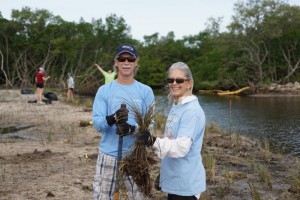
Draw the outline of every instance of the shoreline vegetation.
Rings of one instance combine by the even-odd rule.
[[[34,98],[34,94],[22,95],[19,90],[11,90],[1,89],[0,94],[0,195],[0,200],[9,199],[47,199],[52,196],[52,199],[92,199],[92,181],[95,171],[98,144],[101,137],[89,123],[82,123],[91,121],[91,108],[92,102],[84,102],[76,97],[72,103],[66,102],[66,95],[62,93],[58,95],[58,101],[54,101],[50,104],[41,105],[27,101]],[[232,200],[249,199],[261,200],[270,199],[282,199],[293,200],[300,199],[300,162],[298,158],[287,155],[271,152],[268,140],[260,141],[256,139],[220,130],[216,124],[210,124],[206,129],[202,152],[203,160],[207,175],[207,190],[201,196],[201,200],[228,199]],[[154,134],[161,136],[165,119],[160,116],[156,116],[157,123]],[[154,200],[166,199],[165,194],[157,191],[153,188],[151,193]],[[156,178],[159,168],[159,163],[152,170],[151,178]],[[9,127],[14,127],[13,132],[4,132]],[[124,190],[121,199],[127,200]]]
[[[292,83],[288,83],[283,85],[275,83],[270,84],[266,85],[256,86],[252,85],[248,86],[235,90],[232,91],[228,90],[214,90],[216,89],[210,90],[199,90],[200,95],[201,94],[215,94],[223,96],[224,95],[249,95],[258,97],[271,96],[300,96],[300,83],[296,81],[296,82]]]

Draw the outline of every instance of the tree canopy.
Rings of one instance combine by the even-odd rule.
[[[223,18],[209,19],[207,28],[195,35],[190,35],[176,41],[174,32],[170,32],[165,36],[160,36],[158,32],[144,36],[144,41],[138,41],[132,37],[130,27],[123,18],[113,14],[103,19],[93,19],[90,23],[83,20],[77,22],[68,22],[46,10],[40,9],[33,10],[27,6],[19,10],[12,10],[11,21],[0,16],[0,84],[9,87],[23,87],[33,86],[35,73],[40,66],[46,66],[46,73],[52,77],[49,83],[54,87],[64,87],[68,72],[72,73],[76,80],[76,87],[94,91],[101,83],[101,75],[92,64],[99,63],[105,70],[112,69],[115,49],[120,43],[131,43],[137,47],[140,56],[139,69],[136,79],[152,87],[158,88],[164,86],[167,69],[172,63],[180,61],[187,63],[191,69],[194,77],[195,89],[224,88],[228,89],[242,87],[250,83],[258,84],[274,82],[283,83],[291,81],[300,81],[300,6],[291,6],[283,1],[277,0],[248,0],[246,1],[237,1],[234,7],[235,12],[230,23],[227,27],[228,31],[220,32],[220,26]]]

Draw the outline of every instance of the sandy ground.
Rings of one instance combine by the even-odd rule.
[[[0,200],[41,200],[45,199],[66,200],[85,200],[92,199],[92,182],[95,171],[97,148],[100,138],[92,126],[80,126],[80,122],[88,122],[91,118],[91,111],[80,105],[66,103],[63,96],[49,105],[41,105],[34,103],[26,103],[30,99],[34,99],[34,95],[21,95],[20,90],[0,90]],[[220,199],[229,200],[249,200],[253,199],[274,200],[293,200],[300,199],[300,160],[290,156],[273,154],[256,141],[242,136],[225,133],[211,126],[206,131],[202,152],[207,174],[207,191],[201,195],[201,200],[216,200]],[[154,190],[153,195],[155,200],[166,199],[163,193]],[[4,132],[6,127],[17,127],[19,131]]]
[[[100,134],[88,123],[91,119],[91,109],[80,105],[67,103],[64,96],[59,96],[59,101],[52,101],[52,104],[46,104],[42,105],[35,103],[28,103],[28,100],[35,100],[34,94],[21,94],[20,90],[0,90],[0,200],[14,200],[33,199],[40,200],[44,199],[71,200],[83,200],[92,199],[92,182],[95,171],[97,153],[97,149],[100,139]],[[164,193],[153,191],[154,199],[164,199]],[[152,168],[156,171],[151,177],[156,178],[159,168],[158,164]],[[120,195],[122,200],[128,199],[125,192],[121,191]],[[10,128],[10,133],[5,132]],[[12,127],[18,129],[12,131]]]
[[[48,105],[41,105],[34,103],[26,103],[30,99],[34,99],[34,95],[21,95],[20,90],[0,90],[0,128],[15,126],[20,128],[28,126],[32,127],[8,134],[0,134],[0,200],[9,199],[13,200],[30,199],[36,199],[38,200],[51,198],[52,199],[92,199],[92,179],[95,172],[95,167],[98,142],[99,142],[99,136],[92,126],[80,127],[79,125],[81,121],[87,121],[91,119],[91,112],[85,112],[83,107],[71,105],[60,101],[53,101],[53,103]]]

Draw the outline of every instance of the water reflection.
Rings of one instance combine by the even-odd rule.
[[[198,96],[202,106],[206,113],[208,119],[208,123],[215,122],[224,130],[245,134],[261,138],[268,138],[272,145],[272,149],[289,153],[300,156],[300,148],[299,144],[300,140],[300,97],[234,97],[236,96],[228,97],[223,97],[208,95]]]

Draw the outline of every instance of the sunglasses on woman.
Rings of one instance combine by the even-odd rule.
[[[115,59],[119,62],[125,62],[127,60],[129,62],[135,62],[136,60],[136,58],[132,57],[119,57]]]
[[[171,84],[175,82],[174,81],[178,84],[184,83],[185,81],[189,81],[189,79],[177,78],[167,78],[167,83]]]

